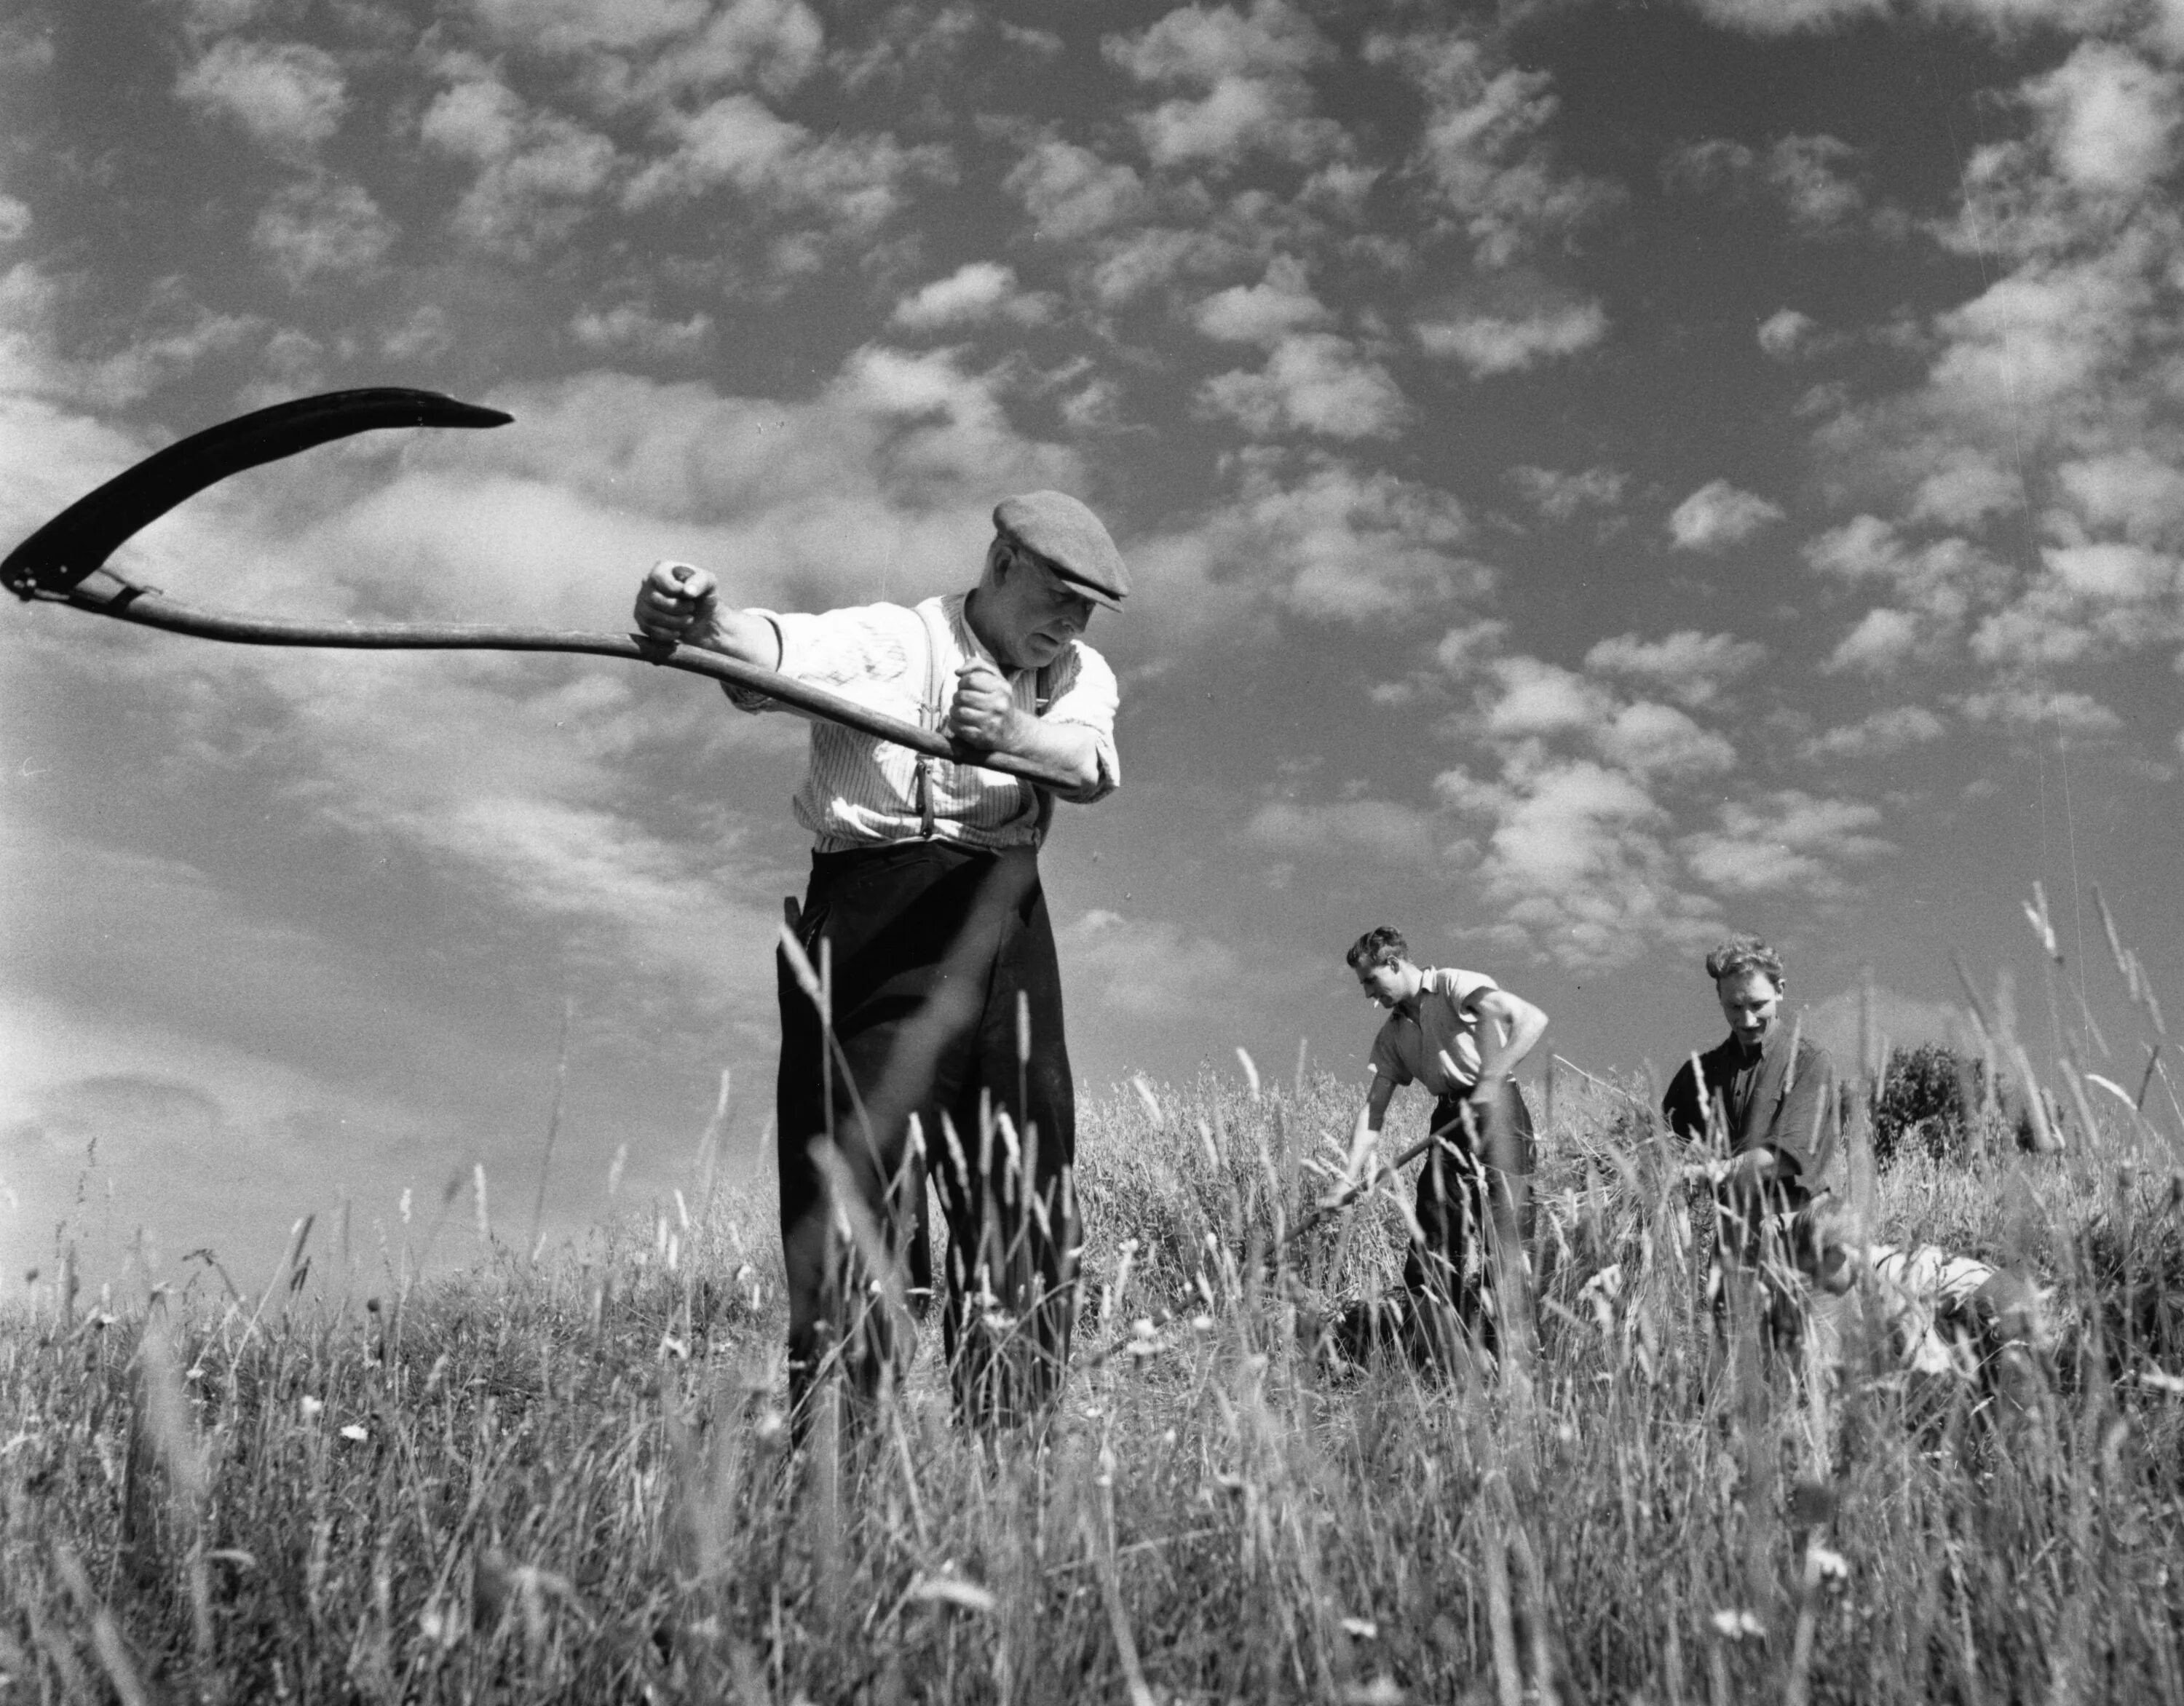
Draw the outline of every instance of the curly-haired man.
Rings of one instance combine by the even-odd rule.
[[[1495,1324],[1482,1306],[1490,1270],[1486,1232],[1493,1221],[1515,1225],[1521,1242],[1529,1245],[1532,1216],[1524,1184],[1534,1167],[1535,1136],[1529,1109],[1511,1075],[1545,1034],[1548,1016],[1479,972],[1416,964],[1401,933],[1384,925],[1362,935],[1345,956],[1365,995],[1388,1013],[1371,1049],[1373,1079],[1357,1119],[1359,1140],[1379,1131],[1396,1089],[1418,1081],[1436,1096],[1429,1127],[1435,1138],[1419,1173],[1414,1209],[1418,1234],[1406,1258],[1404,1297],[1356,1306],[1346,1316],[1341,1336],[1346,1352],[1356,1359],[1391,1327],[1417,1351],[1435,1354],[1440,1334],[1422,1325],[1443,1308],[1492,1349]]]

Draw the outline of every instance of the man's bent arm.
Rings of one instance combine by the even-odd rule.
[[[1075,792],[1092,793],[1102,782],[1100,736],[1089,726],[1078,723],[1054,721],[1028,714],[1016,704],[1012,690],[997,672],[980,660],[961,667],[949,719],[950,732],[974,747],[1033,759],[1076,777]]]
[[[1496,1020],[1506,1034],[1504,1040],[1483,1054],[1475,1097],[1483,1098],[1497,1093],[1500,1086],[1538,1043],[1548,1026],[1548,1017],[1542,1009],[1503,989],[1491,988],[1480,992],[1470,1003],[1474,1010]]]

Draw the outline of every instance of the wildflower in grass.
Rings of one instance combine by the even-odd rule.
[[[1765,1626],[1753,1613],[1747,1609],[1735,1609],[1718,1610],[1712,1614],[1712,1624],[1716,1631],[1726,1639],[1733,1641],[1764,1639],[1766,1632]]]

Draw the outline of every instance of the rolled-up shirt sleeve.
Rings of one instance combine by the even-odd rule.
[[[1120,691],[1112,670],[1099,653],[1079,642],[1074,648],[1073,667],[1068,671],[1041,718],[1047,723],[1086,728],[1095,736],[1098,775],[1095,781],[1086,787],[1060,795],[1075,803],[1091,803],[1111,795],[1120,785],[1119,758],[1114,733]]]
[[[768,620],[776,633],[779,652],[778,673],[791,679],[830,690],[894,714],[916,719],[917,707],[908,681],[916,618],[893,606],[867,606],[819,613],[781,613],[755,608],[747,614]],[[759,691],[723,683],[729,701],[748,712],[793,709]],[[911,703],[896,703],[909,692]]]

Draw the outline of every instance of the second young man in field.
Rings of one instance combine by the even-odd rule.
[[[1346,1315],[1341,1336],[1346,1352],[1356,1357],[1381,1338],[1396,1336],[1425,1356],[1438,1352],[1442,1311],[1453,1311],[1454,1324],[1492,1349],[1499,1337],[1482,1303],[1491,1264],[1487,1228],[1496,1216],[1529,1246],[1532,1220],[1527,1182],[1535,1164],[1535,1135],[1529,1110],[1512,1075],[1546,1032],[1547,1014],[1479,972],[1418,965],[1400,932],[1383,925],[1362,936],[1346,957],[1366,996],[1389,1013],[1371,1049],[1373,1079],[1358,1117],[1358,1139],[1379,1131],[1396,1091],[1416,1081],[1435,1095],[1430,1129],[1434,1137],[1418,1176],[1415,1208],[1418,1232],[1405,1263],[1405,1297],[1362,1306]]]

